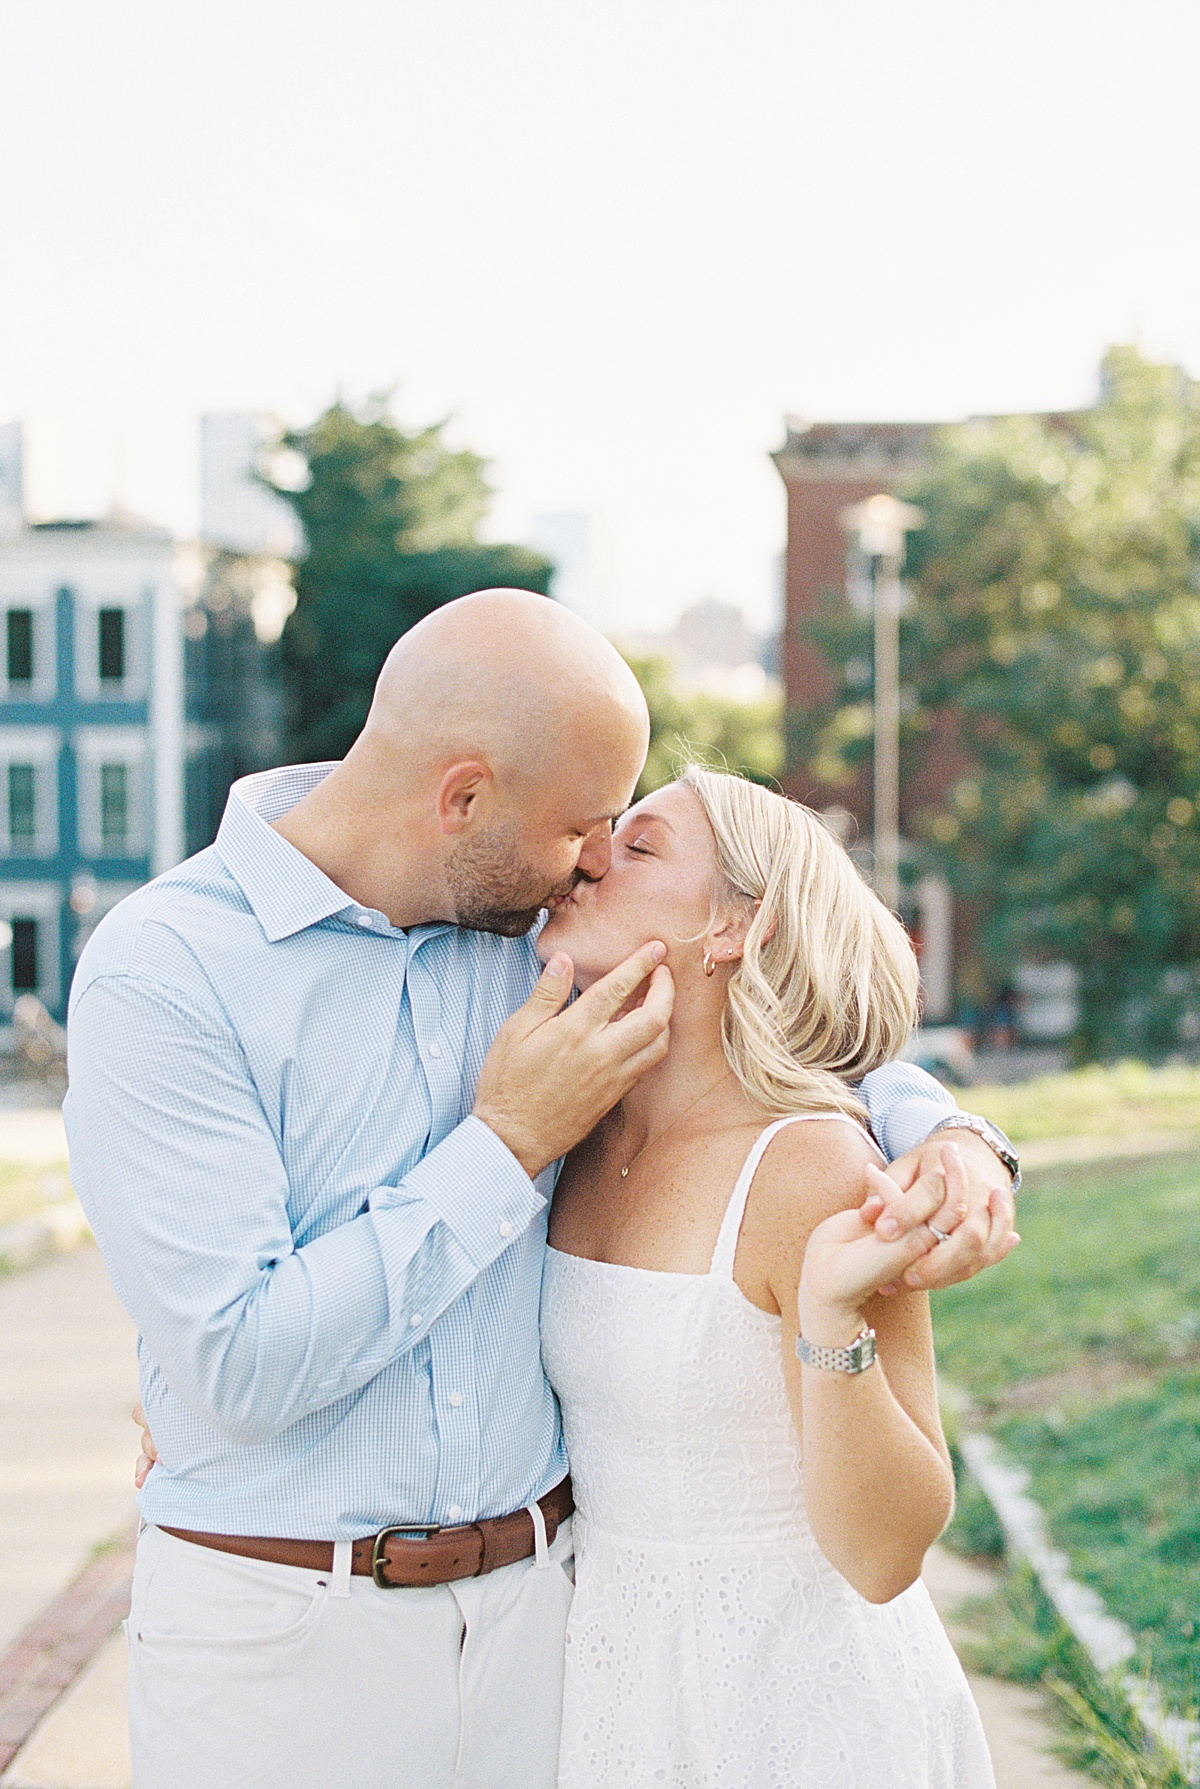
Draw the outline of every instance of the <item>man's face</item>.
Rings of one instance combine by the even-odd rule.
[[[542,908],[553,905],[574,887],[578,878],[577,869],[550,883],[544,870],[523,856],[519,827],[509,819],[497,819],[489,827],[461,841],[447,861],[447,871],[456,924],[467,928],[509,936],[519,936],[530,930]]]
[[[461,840],[447,858],[447,876],[457,925],[512,937],[527,933],[543,909],[556,907],[582,880],[595,880],[605,874],[611,861],[612,822],[627,806],[641,762],[623,772],[578,774],[553,789],[532,793]]]

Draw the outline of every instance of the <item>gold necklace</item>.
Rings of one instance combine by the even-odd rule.
[[[620,1176],[623,1180],[627,1178],[632,1167],[652,1142],[659,1141],[709,1095],[719,1087],[724,1075],[699,1095],[660,1131],[653,1137],[648,1137],[643,1144],[620,1170]]]

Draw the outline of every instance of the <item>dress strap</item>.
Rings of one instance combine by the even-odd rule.
[[[831,1110],[790,1114],[767,1125],[753,1143],[737,1180],[718,1235],[709,1272],[711,1276],[732,1280],[738,1240],[753,1179],[769,1144],[779,1131],[795,1123],[816,1120],[836,1120],[850,1124],[870,1141],[884,1160],[883,1153],[864,1125],[848,1114]]]

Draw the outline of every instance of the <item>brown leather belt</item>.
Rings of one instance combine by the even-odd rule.
[[[484,1574],[535,1555],[534,1521],[527,1508],[505,1516],[449,1528],[419,1524],[393,1526],[353,1542],[351,1573],[369,1577],[381,1588],[435,1585]],[[244,1557],[319,1571],[332,1571],[334,1547],[332,1542],[222,1535],[163,1526],[165,1532],[190,1543]],[[575,1508],[569,1476],[538,1500],[546,1526],[547,1545]]]

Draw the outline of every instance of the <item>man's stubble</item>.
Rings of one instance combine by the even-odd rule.
[[[550,885],[522,859],[518,849],[516,828],[511,822],[499,820],[475,838],[462,842],[447,860],[447,877],[458,926],[509,937],[522,936],[530,930],[542,909],[569,894],[582,878],[577,869],[560,882]]]

